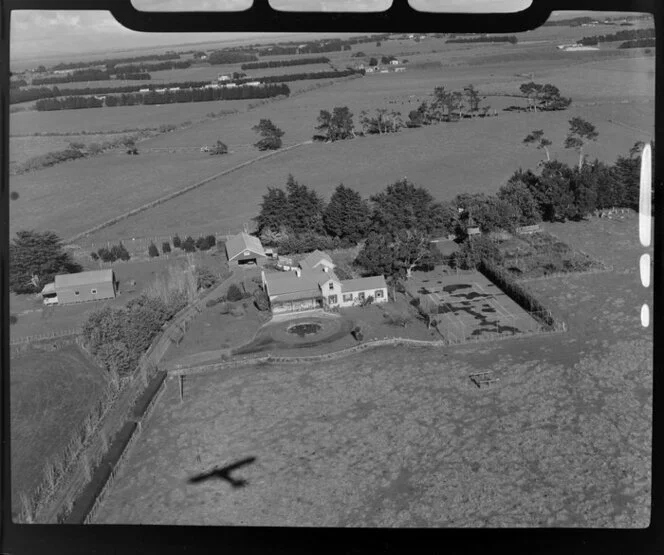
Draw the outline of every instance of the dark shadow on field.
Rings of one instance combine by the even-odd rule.
[[[248,457],[237,462],[199,474],[189,478],[188,483],[193,484],[200,483],[212,479],[219,479],[227,481],[233,488],[240,488],[244,487],[248,484],[248,480],[233,478],[230,474],[234,471],[242,467],[253,463],[256,461],[256,457]]]

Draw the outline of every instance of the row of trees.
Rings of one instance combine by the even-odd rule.
[[[162,61],[167,60],[180,59],[180,54],[173,52],[169,52],[162,54],[154,54],[141,56],[121,58],[115,58],[96,60],[85,62],[77,62],[61,63],[52,67],[51,70],[64,70],[84,68],[95,66],[106,66],[107,68],[111,68],[117,65],[154,60]]]
[[[33,87],[21,90],[15,89],[10,91],[10,104],[18,103],[48,98],[54,98],[64,96],[81,96],[136,93],[147,86],[145,85],[129,85],[125,86],[90,87],[78,89],[61,89],[57,87],[50,88],[46,87]],[[277,75],[252,78],[245,77],[243,73],[234,72],[232,83],[240,85],[253,81],[259,81],[265,84],[284,83],[301,80],[341,78],[356,74],[364,75],[364,70],[349,69],[343,70]],[[159,87],[186,89],[202,89],[209,85],[209,81],[188,81],[184,82],[177,82],[159,85]],[[154,90],[158,85],[150,85],[146,87]]]
[[[592,46],[596,45],[600,42],[609,42],[635,40],[642,39],[655,38],[655,28],[648,28],[646,29],[634,29],[622,30],[612,34],[602,35],[583,37],[578,43],[585,46]]]
[[[143,73],[119,73],[115,76],[117,80],[151,80],[151,76],[150,73],[145,72]]]
[[[251,62],[258,61],[258,58],[255,54],[238,51],[215,51],[210,54],[207,60],[211,65],[230,64]]]
[[[643,39],[639,39],[627,41],[623,42],[619,47],[620,49],[635,48],[648,48],[656,46],[656,38],[645,38]]]
[[[329,58],[323,56],[323,57],[304,58],[287,60],[271,61],[257,62],[245,63],[241,65],[241,70],[247,70],[282,67],[287,67],[299,65],[318,64],[331,62]]]
[[[92,97],[72,97],[41,99],[37,101],[35,106],[38,111],[45,111],[69,109],[101,107],[105,105],[109,107],[133,105],[142,105],[212,101],[225,100],[268,98],[283,95],[287,96],[291,93],[289,87],[285,84],[271,84],[257,87],[252,87],[188,89],[176,91],[156,92],[113,95],[108,95],[102,100]]]
[[[562,96],[558,87],[549,83],[542,84],[531,81],[521,85],[519,89],[521,93],[525,95],[528,101],[527,110],[535,112],[540,111],[556,111],[566,109],[571,103],[571,98]]]
[[[518,38],[514,35],[506,36],[494,36],[484,35],[479,37],[470,37],[466,38],[462,37],[457,37],[448,39],[444,42],[449,43],[494,43],[507,42],[512,44],[516,44],[518,42]]]
[[[102,81],[111,79],[111,75],[107,70],[93,69],[84,69],[82,70],[77,70],[69,74],[50,76],[52,77],[34,78],[32,81],[32,85],[36,86],[89,81]]]
[[[150,64],[146,63],[126,65],[125,66],[113,67],[110,71],[115,74],[130,73],[141,73],[148,72],[167,71],[177,69],[187,69],[192,66],[192,62],[188,60],[182,60],[178,61],[168,61]]]

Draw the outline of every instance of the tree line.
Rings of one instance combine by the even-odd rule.
[[[242,63],[258,61],[258,57],[254,54],[240,51],[236,52],[228,51],[223,51],[219,50],[211,53],[208,57],[207,61],[212,65]]]
[[[156,92],[114,95],[109,95],[103,100],[92,97],[69,97],[37,100],[35,108],[39,111],[46,111],[88,108],[124,106],[213,101],[224,100],[252,99],[267,98],[283,95],[287,96],[291,93],[289,87],[285,84],[270,84],[258,87],[253,87],[184,89],[176,91]]]
[[[623,41],[654,38],[655,36],[655,29],[653,28],[644,29],[622,30],[612,34],[583,37],[578,43],[585,46],[593,46],[598,44],[598,42],[606,42]]]
[[[121,58],[115,58],[96,60],[85,62],[77,62],[61,63],[56,65],[51,68],[52,71],[86,68],[94,66],[106,66],[107,68],[122,64],[154,60],[161,61],[177,59],[180,59],[180,54],[173,52],[168,52],[164,54],[158,54]]]
[[[25,102],[48,98],[54,98],[64,96],[77,96],[100,95],[139,92],[146,85],[129,85],[117,87],[91,87],[76,89],[67,89],[40,87],[17,90],[10,90],[10,104]],[[260,81],[264,83],[282,83],[300,80],[327,79],[332,78],[341,78],[355,74],[364,75],[364,70],[349,69],[343,70],[278,75],[252,78],[239,77],[229,82],[241,85],[253,81]],[[210,81],[186,81],[182,82],[167,83],[162,85],[151,85],[147,87],[153,89],[157,87],[188,89],[198,89],[210,84]]]
[[[151,76],[150,73],[117,73],[116,76],[116,80],[151,80]]]
[[[643,39],[638,39],[626,41],[622,43],[619,47],[620,49],[635,48],[654,48],[656,45],[656,38],[645,38]]]
[[[330,59],[326,57],[316,57],[312,58],[307,58],[286,60],[245,63],[241,65],[241,70],[260,69],[266,68],[287,67],[301,65],[326,63],[330,62]]]
[[[436,201],[427,189],[415,185],[405,178],[387,186],[385,190],[366,199],[357,192],[341,184],[337,186],[328,203],[316,192],[289,175],[285,190],[270,186],[261,201],[259,213],[254,219],[257,226],[256,233],[264,244],[276,246],[281,254],[308,252],[312,250],[343,248],[364,242],[355,262],[369,274],[407,277],[413,269],[439,263],[440,253],[431,247],[430,238],[440,235],[453,234],[465,242],[456,262],[463,267],[474,267],[483,259],[492,259],[497,248],[489,239],[468,239],[468,228],[477,227],[484,233],[501,230],[514,232],[517,227],[531,225],[544,221],[579,220],[598,210],[620,207],[638,208],[640,155],[642,144],[636,143],[627,156],[620,156],[613,165],[596,161],[572,167],[556,160],[547,161],[537,170],[516,170],[496,195],[463,193],[448,201]],[[579,130],[570,124],[570,136],[576,136]]]
[[[173,62],[169,61],[152,64],[130,65],[119,67],[109,67],[105,70],[97,69],[87,69],[77,70],[70,74],[53,76],[40,78],[35,78],[31,81],[33,86],[62,84],[68,83],[91,81],[103,81],[110,80],[112,75],[133,74],[144,74],[150,72],[177,69],[185,69],[191,66],[191,62],[186,60]]]
[[[516,44],[518,42],[518,38],[514,35],[508,36],[492,36],[470,37],[466,38],[462,37],[457,37],[448,39],[444,42],[449,43],[493,43],[508,42],[512,44]]]

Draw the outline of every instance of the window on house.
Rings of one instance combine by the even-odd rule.
[[[338,301],[337,295],[330,295],[328,298],[329,305],[330,304],[336,304]]]
[[[329,284],[329,290],[333,290],[334,288],[334,284],[335,283],[331,282]]]
[[[97,289],[93,288],[92,290],[91,288],[91,294],[97,294]]]
[[[383,298],[383,290],[381,289],[375,291],[375,298]]]
[[[365,300],[365,294],[364,292],[360,292],[359,294],[358,292],[358,300],[363,301]]]
[[[353,294],[351,293],[347,294],[344,294],[343,297],[343,301],[345,302],[349,302],[353,300]]]

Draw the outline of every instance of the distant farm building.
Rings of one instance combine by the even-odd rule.
[[[230,81],[232,78],[232,74],[219,74],[218,77],[218,81],[222,82],[225,81]]]
[[[42,290],[41,294],[45,301],[50,298],[59,304],[67,304],[115,298],[117,290],[117,282],[112,268],[71,274],[56,275],[54,282],[46,285]]]
[[[392,65],[399,65],[400,62],[398,60],[394,59],[389,62],[391,66]]]
[[[397,67],[393,70],[396,72],[404,72],[406,68],[404,67]]]
[[[232,266],[252,264],[262,266],[268,258],[259,238],[250,235],[242,231],[228,240],[225,245],[227,257],[230,265]]]

